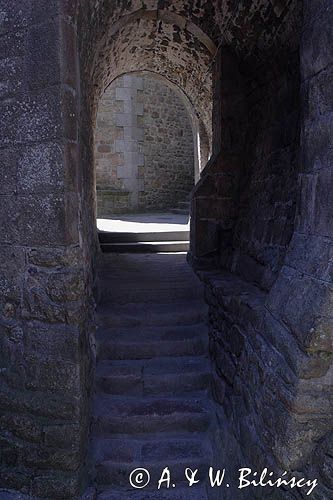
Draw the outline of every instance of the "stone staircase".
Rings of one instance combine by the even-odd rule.
[[[140,232],[136,233],[130,232],[99,232],[99,239],[101,250],[105,253],[146,253],[169,252],[187,252],[189,248],[189,230],[180,230],[181,231],[145,232]]]
[[[215,411],[209,396],[211,369],[208,353],[207,309],[203,299],[202,285],[187,264],[185,254],[103,254],[99,267],[101,298],[98,310],[97,359],[91,445],[92,476],[98,500],[204,500],[208,499],[205,484],[208,469],[212,460],[212,451],[210,441],[210,430],[214,425]],[[128,480],[132,470],[142,467],[150,471],[150,482],[145,489],[134,489]],[[187,467],[200,470],[197,476],[202,482],[189,488],[184,472]],[[161,490],[156,489],[164,467],[170,468],[171,480],[170,490],[163,482]]]

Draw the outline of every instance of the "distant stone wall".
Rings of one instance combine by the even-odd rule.
[[[105,217],[119,213],[138,211],[166,209],[185,199],[194,185],[194,150],[193,133],[189,115],[183,102],[173,89],[163,83],[158,79],[147,75],[129,74],[118,78],[107,88],[99,103],[95,141],[95,153],[98,217]]]

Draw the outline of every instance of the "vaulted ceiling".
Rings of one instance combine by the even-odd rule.
[[[151,71],[160,74],[176,85],[187,95],[197,114],[209,131],[211,127],[212,99],[212,67],[219,45],[226,44],[232,46],[242,59],[252,64],[268,56],[276,46],[293,50],[294,34],[300,22],[301,0],[114,0],[81,0],[79,14],[79,26],[81,42],[82,68],[87,79],[91,81],[95,90],[95,95],[99,95],[113,79],[124,73],[141,70]]]

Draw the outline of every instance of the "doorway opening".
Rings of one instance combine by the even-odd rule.
[[[209,135],[189,100],[180,89],[165,78],[153,72],[143,71],[127,73],[119,76],[112,81],[100,98],[98,106],[95,133],[95,157],[97,214],[97,224],[102,251],[127,251],[129,243],[146,243],[143,245],[136,245],[137,251],[141,250],[188,251],[190,194],[199,178],[202,167],[206,164],[210,154]],[[134,233],[130,238],[129,233]]]

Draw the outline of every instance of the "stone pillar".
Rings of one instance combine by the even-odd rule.
[[[84,461],[88,411],[89,329],[91,305],[89,293],[90,282],[89,267],[83,251],[80,218],[80,186],[78,182],[78,71],[76,45],[76,28],[73,22],[75,2],[21,1],[18,9],[17,2],[2,0],[0,4],[1,33],[0,43],[7,58],[0,61],[1,165],[2,179],[0,195],[1,232],[0,239],[1,292],[0,297],[0,374],[1,452],[0,481],[1,487],[17,489],[35,496],[54,498],[76,498],[80,490],[80,475]]]
[[[244,131],[244,123],[246,123],[246,109],[244,102],[243,81],[238,69],[238,63],[236,55],[227,47],[220,47],[215,61],[214,70],[213,129],[213,153],[202,173],[201,178],[193,191],[191,207],[191,244],[190,248],[191,258],[198,263],[216,257],[219,252],[224,260],[228,259],[229,249],[232,237],[232,231],[237,216],[238,186],[239,173],[242,167],[243,157]]]
[[[118,78],[107,88],[100,100],[95,135],[95,163],[97,174],[97,192],[98,216],[104,218],[119,212],[134,211],[139,211],[139,192],[144,189],[143,178],[141,174],[144,163],[144,158],[142,151],[144,135],[143,114],[143,101],[142,97],[143,81],[141,77],[129,74]]]
[[[144,166],[144,156],[142,152],[142,144],[144,129],[142,117],[143,115],[143,103],[141,98],[143,89],[143,81],[142,77],[128,74],[122,77],[116,88],[116,101],[123,103],[123,111],[115,113],[115,126],[122,129],[122,138],[118,139],[115,144],[117,153],[121,154],[124,164],[117,167],[117,177],[122,180],[124,190],[129,192],[129,198],[128,202],[131,210],[139,210],[139,192],[143,190],[143,180],[139,175],[139,168]]]

